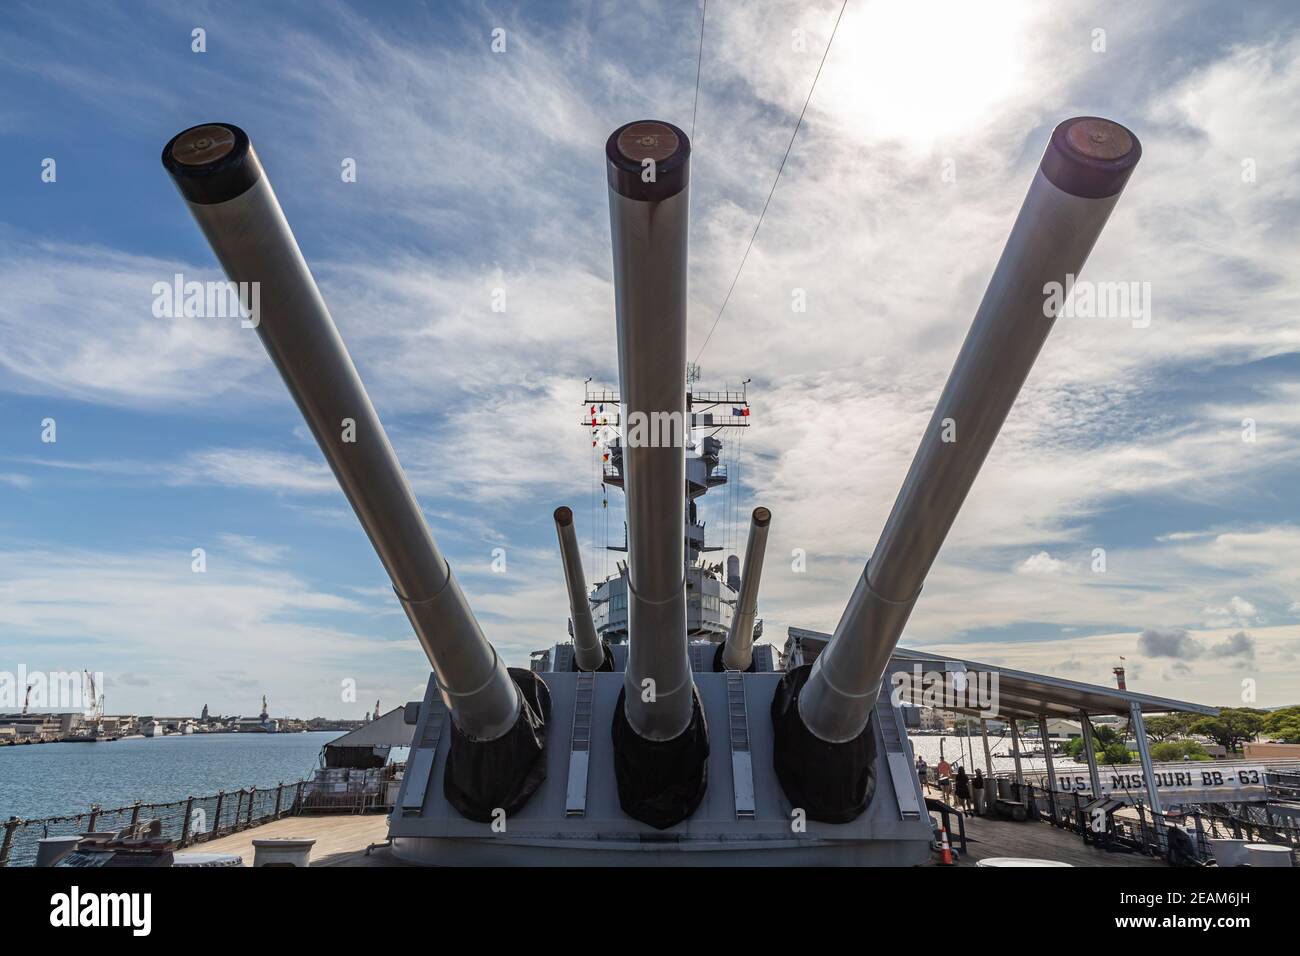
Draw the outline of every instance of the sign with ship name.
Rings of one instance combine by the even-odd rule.
[[[1156,767],[1155,776],[1158,790],[1163,794],[1193,793],[1208,790],[1246,791],[1265,788],[1265,767],[1256,765],[1216,767],[1212,764],[1194,762],[1183,764],[1167,764]],[[1144,775],[1140,767],[1135,765],[1131,768],[1100,768],[1099,773],[1102,794],[1122,796],[1126,793],[1145,790]],[[1092,789],[1088,774],[1086,770],[1081,773],[1057,773],[1054,778],[1054,789],[1059,792],[1088,792]]]

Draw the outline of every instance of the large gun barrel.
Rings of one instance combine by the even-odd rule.
[[[663,830],[694,813],[706,791],[709,744],[703,709],[691,673],[687,639],[685,557],[686,477],[685,453],[691,432],[686,409],[686,333],[689,140],[683,131],[667,123],[644,121],[620,126],[606,142],[623,430],[623,477],[627,512],[629,569],[627,583],[629,650],[622,692],[611,729],[620,806],[631,817]]]
[[[629,556],[628,597],[629,656],[626,671],[625,715],[633,730],[643,738],[660,741],[680,736],[691,721],[694,689],[687,646],[685,580],[685,447],[691,433],[686,418],[686,335],[689,142],[684,132],[664,122],[637,122],[622,127],[609,137],[606,148],[615,288]]]
[[[753,633],[762,568],[771,517],[770,509],[759,507],[753,510],[746,547],[740,591],[732,622],[721,656],[721,664],[725,670],[747,671],[752,665]]]
[[[1062,297],[1049,295],[1051,288],[1070,290],[1142,152],[1137,138],[1124,127],[1104,119],[1080,116],[1057,126],[880,538],[827,647],[817,659],[798,698],[798,711],[807,729],[820,740],[837,744],[855,739],[866,727],[886,668],[928,572],[1054,322]]]
[[[573,630],[575,663],[580,671],[591,672],[601,670],[606,663],[605,648],[596,631],[586,590],[586,582],[573,521],[573,512],[569,507],[561,506],[555,510],[554,516],[569,600]]]
[[[457,727],[472,741],[494,741],[510,732],[521,712],[518,688],[482,631],[436,543],[247,135],[237,127],[210,123],[183,131],[166,145],[162,160],[232,283],[257,284],[259,313],[252,316],[258,333],[379,556],[430,663]]]

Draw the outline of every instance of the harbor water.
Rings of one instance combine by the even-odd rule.
[[[0,820],[15,816],[32,819],[83,812],[93,803],[109,809],[137,802],[158,803],[250,787],[266,788],[303,779],[316,767],[323,744],[342,735],[340,731],[287,734],[203,734],[149,738],[140,737],[95,743],[57,743],[0,747]]]
[[[978,734],[972,734],[969,740],[963,735],[909,735],[914,758],[921,755],[932,769],[943,755],[955,768],[958,763],[964,764],[971,775],[977,767],[984,771],[986,767],[981,738]],[[990,733],[989,740],[995,772],[1014,771],[1015,767],[1010,736],[1003,737],[997,733]],[[1042,756],[1032,757],[1022,756],[1021,765],[1025,773],[1046,770],[1046,761]],[[1082,763],[1055,753],[1053,760],[1055,769],[1087,767]],[[1021,744],[1025,752],[1039,749],[1041,743],[1036,739],[1022,739]]]

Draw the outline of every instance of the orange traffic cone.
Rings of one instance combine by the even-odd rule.
[[[941,825],[940,829],[941,853],[941,865],[955,865],[955,858],[951,848],[947,831],[945,827]]]

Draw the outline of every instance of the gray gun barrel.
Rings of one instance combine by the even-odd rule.
[[[625,677],[625,714],[633,730],[643,738],[660,741],[680,736],[691,723],[694,693],[687,642],[685,582],[685,447],[691,434],[686,419],[686,336],[689,143],[685,134],[668,124],[648,121],[623,126],[606,144],[623,432],[624,485],[628,530],[628,611],[629,653]]]
[[[555,510],[554,516],[569,600],[573,630],[575,660],[579,669],[588,672],[600,670],[605,661],[604,647],[596,631],[586,591],[586,582],[573,521],[573,513],[570,508],[562,506]]]
[[[761,575],[771,517],[770,509],[759,507],[753,510],[746,547],[740,591],[735,612],[722,655],[722,665],[726,670],[747,671],[752,662],[753,633]]]
[[[378,554],[433,669],[446,702],[460,731],[473,740],[494,741],[512,728],[521,710],[520,696],[502,661],[484,636],[446,560],[439,551],[382,426],[246,134],[234,125],[206,124],[179,133],[163,150],[163,162],[232,283],[257,283],[258,304],[257,331]]]
[[[981,304],[879,540],[828,645],[816,661],[799,697],[799,714],[806,727],[822,741],[841,742],[855,738],[866,727],[885,670],[929,570],[1053,324],[1062,296],[1049,297],[1052,282],[1068,294],[1142,152],[1137,138],[1124,127],[1102,118],[1080,117],[1062,122],[1054,131]]]

